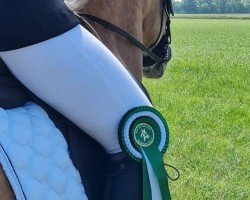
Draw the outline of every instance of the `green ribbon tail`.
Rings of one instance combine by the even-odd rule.
[[[147,164],[145,157],[144,157],[142,153],[142,157],[143,173],[143,200],[152,200],[151,196],[152,197],[150,182],[148,171]]]
[[[147,200],[152,199],[152,195],[149,177],[147,164],[145,156],[146,156],[150,163],[156,176],[160,188],[162,200],[171,200],[171,197],[168,182],[168,178],[167,173],[165,169],[163,159],[163,155],[156,146],[153,146],[149,147],[141,147],[142,152],[143,172],[143,184],[144,184],[143,188],[143,200]],[[146,190],[148,191],[144,191],[144,190]]]

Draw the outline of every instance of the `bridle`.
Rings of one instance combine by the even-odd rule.
[[[171,59],[172,55],[171,46],[170,47],[171,41],[171,29],[170,25],[171,25],[170,15],[174,15],[172,4],[171,0],[163,0],[163,4],[162,8],[163,8],[161,19],[161,29],[158,36],[157,40],[149,47],[148,46],[149,50],[160,58],[160,60],[154,60],[151,56],[151,55],[144,54],[143,61],[143,71],[145,72],[149,71],[153,68],[157,69],[156,70],[156,71],[163,70],[164,66],[162,65],[167,62]],[[161,76],[163,73],[163,71],[162,72]]]
[[[171,49],[170,44],[171,44],[170,15],[174,15],[172,4],[171,0],[163,0],[162,7],[161,24],[161,28],[158,36],[155,42],[151,46],[147,47],[130,34],[117,26],[101,18],[97,17],[93,15],[80,12],[75,13],[79,19],[89,30],[93,34],[100,39],[100,38],[96,32],[86,19],[90,20],[116,33],[125,38],[133,44],[135,45],[143,51],[143,69],[147,70],[148,69],[153,66],[160,67],[166,62],[168,62],[171,58]]]

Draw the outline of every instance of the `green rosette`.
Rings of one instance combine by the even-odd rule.
[[[151,107],[144,106],[142,107],[137,107],[127,112],[122,119],[120,123],[119,130],[119,138],[120,144],[123,150],[133,159],[138,162],[142,162],[143,174],[143,200],[152,200],[152,187],[149,172],[149,168],[154,170],[153,172],[157,179],[157,183],[159,186],[162,200],[171,200],[168,184],[168,177],[164,167],[163,156],[167,149],[169,141],[169,132],[167,124],[164,118],[159,111]]]

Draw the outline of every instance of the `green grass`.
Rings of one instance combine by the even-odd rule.
[[[172,32],[174,56],[163,78],[159,80],[143,80],[151,95],[155,105],[163,114],[167,120],[171,131],[170,146],[165,158],[166,162],[175,166],[180,170],[181,176],[177,182],[170,182],[171,191],[174,200],[198,200],[203,199],[216,200],[220,199],[227,200],[250,200],[250,79],[250,20],[184,19],[176,19],[172,19]]]

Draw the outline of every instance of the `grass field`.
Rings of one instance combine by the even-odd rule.
[[[175,14],[174,18],[197,19],[238,19],[242,20],[244,19],[249,20],[250,18],[250,14]]]
[[[165,159],[167,163],[172,164],[180,170],[181,176],[179,180],[170,184],[173,199],[184,200],[198,200],[203,199],[216,200],[220,199],[227,200],[250,200],[250,194],[250,81],[250,20],[185,19],[173,18],[172,23],[172,32],[174,56],[163,78],[159,80],[143,80],[151,95],[155,105],[166,117],[171,131],[170,147]]]

